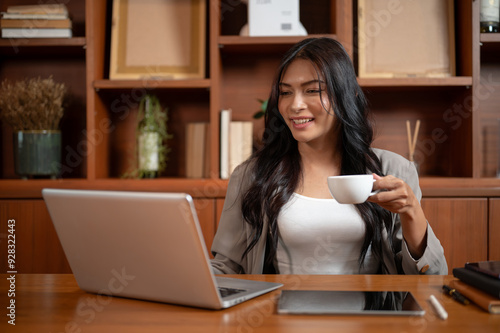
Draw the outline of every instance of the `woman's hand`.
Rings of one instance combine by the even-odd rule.
[[[413,258],[417,259],[422,256],[426,246],[426,240],[427,222],[425,216],[418,200],[409,185],[402,180],[391,175],[383,177],[373,174],[375,180],[373,189],[382,191],[369,197],[368,201],[376,203],[385,209],[400,215],[404,237],[410,252]]]

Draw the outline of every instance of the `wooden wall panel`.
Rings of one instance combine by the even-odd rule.
[[[424,198],[422,201],[422,207],[425,213],[426,217],[443,246],[448,265],[449,274],[452,274],[452,269],[456,267],[463,267],[467,261],[474,261],[487,260],[488,242],[487,232],[488,228],[487,224],[488,208],[486,198]]]
[[[489,213],[488,236],[488,242],[489,246],[488,253],[488,260],[500,260],[500,198],[490,198],[489,201]]]

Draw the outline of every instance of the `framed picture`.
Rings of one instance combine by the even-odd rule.
[[[205,0],[113,0],[110,67],[109,79],[199,79],[205,77],[206,27],[206,9]]]
[[[402,0],[396,2],[392,0],[358,0],[358,36],[359,58],[359,77],[378,78],[407,77],[447,77],[455,75],[455,54],[454,17],[453,0],[434,0],[422,1]]]

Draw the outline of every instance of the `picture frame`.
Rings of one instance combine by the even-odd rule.
[[[206,46],[206,5],[205,0],[150,0],[146,2],[139,0],[113,0],[109,79],[201,79],[205,78]]]
[[[454,8],[453,0],[441,0],[421,1],[403,0],[396,2],[389,0],[358,0],[358,74],[360,78],[429,77],[450,77],[455,75],[455,51]]]

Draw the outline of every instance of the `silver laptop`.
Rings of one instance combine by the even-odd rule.
[[[282,284],[216,276],[212,272],[207,251],[192,199],[188,194],[81,190],[43,189],[42,193],[63,248],[79,287],[87,292],[213,309],[220,309],[229,307],[281,287]]]

